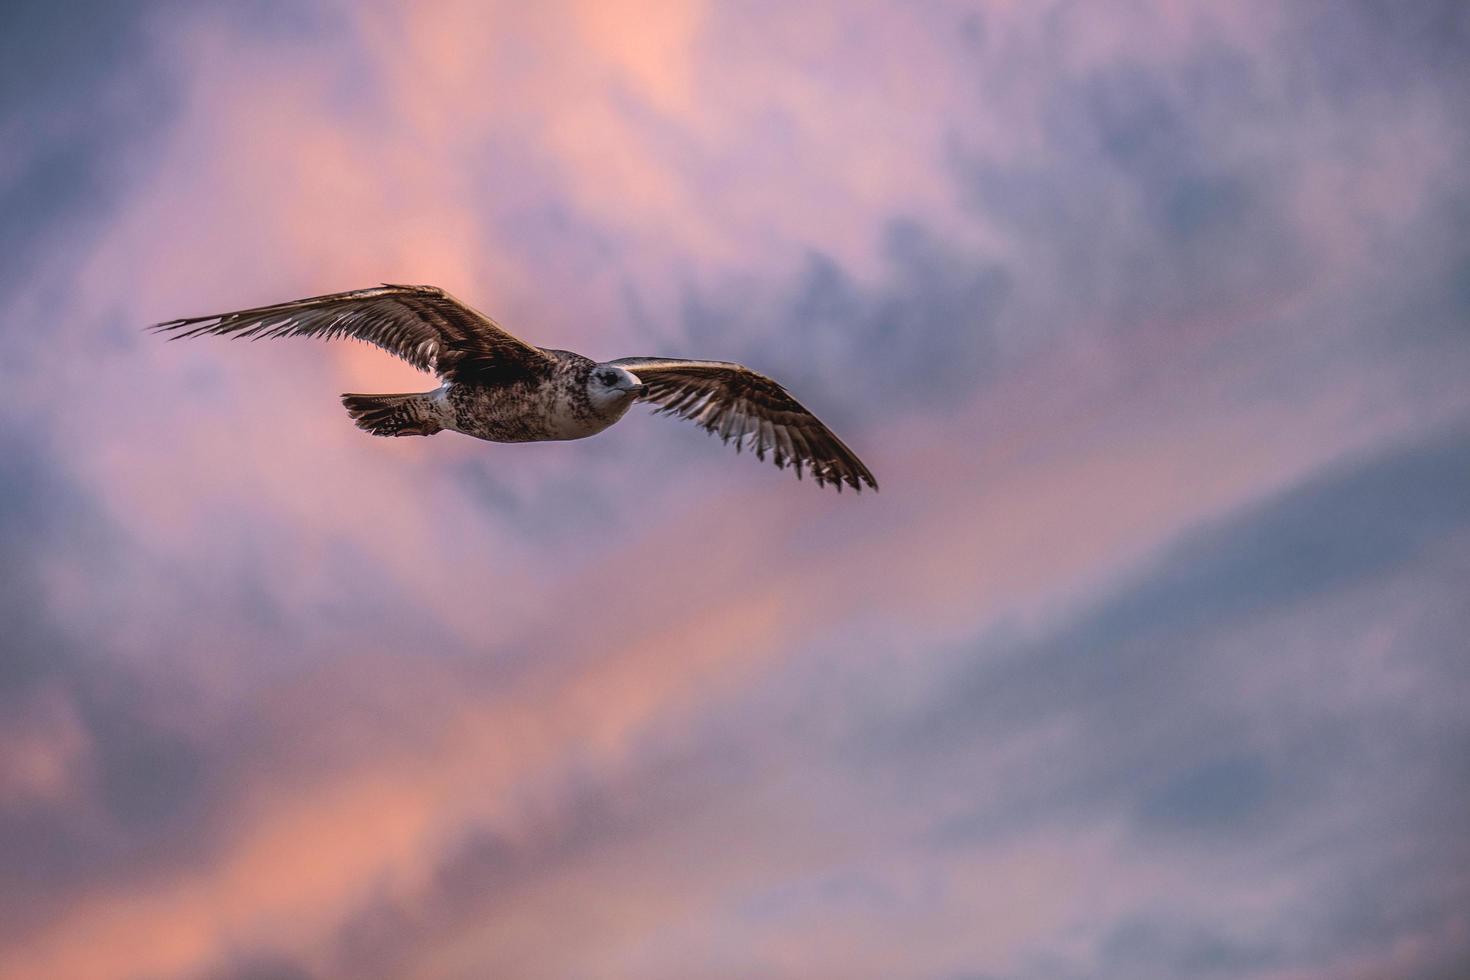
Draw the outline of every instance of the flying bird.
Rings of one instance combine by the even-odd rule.
[[[794,466],[799,479],[805,467],[818,485],[878,488],[872,473],[842,441],[773,379],[733,362],[633,356],[600,363],[574,352],[536,347],[513,336],[488,317],[436,287],[387,284],[210,316],[183,318],[156,324],[150,329],[179,338],[210,334],[242,338],[289,337],[354,338],[374,345],[441,379],[438,389],[418,393],[341,395],[342,404],[358,427],[377,436],[428,436],[447,429],[490,441],[506,443],[579,439],[597,434],[621,419],[635,401],[652,402],[658,412],[689,419],[739,449],[748,445],[761,460],[769,453],[777,467]]]

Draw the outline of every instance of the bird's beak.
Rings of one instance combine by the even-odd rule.
[[[646,393],[647,389],[647,385],[643,383],[639,383],[628,387],[625,390],[635,397],[640,397]]]

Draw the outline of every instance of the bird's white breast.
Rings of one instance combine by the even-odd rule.
[[[631,403],[633,399],[619,400],[610,404],[592,406],[587,402],[576,398],[563,389],[549,399],[545,421],[549,439],[568,440],[584,438],[601,432],[620,419]]]

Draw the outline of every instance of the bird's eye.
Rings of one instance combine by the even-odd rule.
[[[612,372],[603,372],[600,377],[600,381],[605,385],[609,387],[615,387],[619,376]]]

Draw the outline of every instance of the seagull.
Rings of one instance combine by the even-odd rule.
[[[377,436],[429,436],[448,429],[488,441],[508,443],[578,439],[595,435],[620,420],[636,400],[654,403],[655,411],[689,419],[737,448],[748,445],[762,461],[768,452],[778,469],[793,466],[799,480],[805,467],[818,485],[878,489],[872,473],[840,439],[774,380],[734,362],[631,356],[601,363],[574,352],[536,347],[513,336],[490,318],[435,286],[384,284],[378,287],[336,293],[227,313],[170,320],[149,328],[175,339],[207,334],[253,339],[276,337],[354,338],[374,345],[441,380],[441,386],[430,392],[387,394],[342,394],[341,401],[357,427]]]

